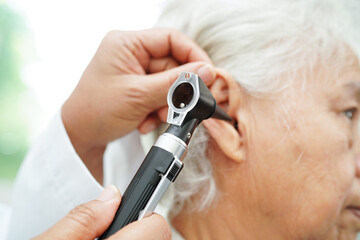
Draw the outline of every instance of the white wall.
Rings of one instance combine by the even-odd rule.
[[[32,136],[34,137],[44,128],[51,117],[59,108],[75,86],[85,68],[95,52],[101,40],[108,31],[116,29],[121,30],[136,30],[153,27],[160,11],[159,6],[162,0],[107,0],[103,1],[81,0],[63,0],[59,1],[43,0],[8,0],[7,2],[24,16],[28,27],[32,33],[33,43],[24,48],[30,60],[23,72],[23,79],[31,90],[26,98],[35,98],[39,108],[33,111],[40,111],[32,119],[31,126],[34,126]]]

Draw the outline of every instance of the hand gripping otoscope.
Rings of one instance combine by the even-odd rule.
[[[231,121],[231,117],[226,114],[217,104],[213,96],[200,77],[195,74],[186,72],[181,74],[170,88],[167,96],[167,100],[169,108],[167,121],[170,125],[166,131],[157,140],[148,153],[123,195],[121,203],[116,213],[113,221],[104,234],[98,238],[99,240],[107,238],[131,222],[141,219],[147,216],[151,215],[160,200],[172,182],[174,182],[183,167],[182,161],[187,152],[187,146],[195,129],[201,121],[211,117],[224,120]]]

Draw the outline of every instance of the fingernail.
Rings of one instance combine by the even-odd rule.
[[[116,195],[118,192],[117,188],[113,185],[110,185],[106,187],[98,197],[97,200],[104,201],[108,201],[114,199]]]
[[[197,71],[197,73],[200,77],[205,83],[209,83],[213,81],[216,76],[216,73],[214,67],[209,64],[205,64],[204,66],[200,67]]]

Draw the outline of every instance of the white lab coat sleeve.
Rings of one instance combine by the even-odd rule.
[[[12,213],[8,234],[8,240],[28,239],[37,235],[49,228],[68,213],[73,208],[78,205],[94,199],[100,194],[103,188],[93,177],[75,151],[63,125],[61,117],[61,112],[59,111],[47,128],[30,151],[24,161],[18,174],[13,194]],[[125,184],[131,180],[134,170],[140,164],[141,160],[144,156],[140,141],[139,134],[134,132],[110,144],[111,148],[106,150],[107,159],[104,159],[106,169],[113,171],[110,175],[104,169],[104,175],[107,183],[115,182],[123,188]],[[131,170],[121,175],[116,175],[113,166],[118,167],[123,166]],[[129,142],[126,147],[121,147],[123,142]],[[112,148],[115,154],[110,153]],[[133,154],[129,153],[131,150]]]

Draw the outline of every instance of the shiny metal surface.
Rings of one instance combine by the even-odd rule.
[[[199,84],[199,80],[197,75],[193,73],[185,72],[183,72],[177,79],[174,83],[170,88],[168,92],[167,98],[167,102],[169,107],[168,113],[167,120],[168,123],[173,124],[179,126],[182,124],[188,112],[192,110],[195,106],[200,96]],[[175,90],[181,83],[189,83],[193,88],[194,92],[193,97],[189,104],[187,105],[180,105],[185,107],[179,108],[175,107],[172,101],[172,98]]]
[[[165,175],[162,176],[162,178],[156,188],[148,202],[145,207],[139,214],[138,220],[140,220],[143,218],[151,215],[164,194],[172,182],[168,177],[171,173],[174,168],[179,169],[179,170],[175,172],[177,173],[175,177],[178,175],[182,168],[183,163],[178,159],[175,157],[173,162],[169,168]]]
[[[180,160],[182,161],[184,158],[187,152],[187,145],[182,140],[177,137],[173,135],[168,133],[165,133],[161,135],[155,143],[154,146],[160,147],[161,148],[171,153],[175,156]]]

